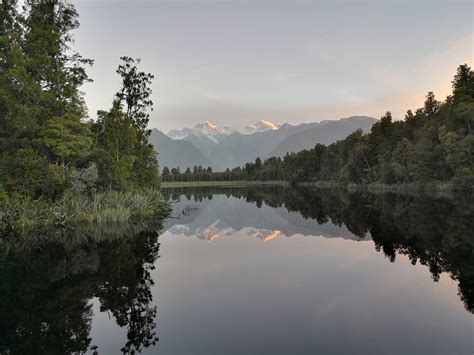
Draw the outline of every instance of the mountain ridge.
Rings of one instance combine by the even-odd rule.
[[[265,159],[274,156],[283,156],[287,153],[300,151],[311,148],[318,143],[327,145],[344,138],[357,129],[368,132],[377,119],[366,116],[352,116],[334,120],[325,120],[317,122],[292,125],[287,123],[277,126],[269,121],[261,120],[263,130],[247,134],[225,127],[221,128],[207,121],[197,125],[192,129],[187,128],[171,131],[166,135],[155,128],[154,140],[150,142],[156,146],[160,155],[160,166],[179,167],[183,169],[197,165],[208,166],[215,170],[223,170],[243,165],[248,162],[253,161],[258,157]],[[157,132],[161,133],[160,139],[166,141],[160,145]],[[177,138],[172,140],[169,135]]]
[[[325,120],[320,122],[320,125],[309,129],[297,132],[292,134],[276,146],[269,155],[282,157],[288,153],[292,153],[300,151],[304,149],[310,149],[314,147],[316,141],[321,144],[328,145],[335,142],[335,141],[343,139],[353,132],[360,128],[365,133],[371,130],[372,125],[378,120],[367,116],[351,116],[353,117],[343,119],[336,121]]]
[[[173,140],[156,128],[152,130],[149,141],[155,148],[157,150],[160,169],[166,166],[170,168],[178,167],[183,171],[188,167],[192,167],[195,165],[208,166],[212,166],[212,162],[191,142],[184,140]]]

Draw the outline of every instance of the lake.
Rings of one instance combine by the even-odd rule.
[[[169,217],[152,225],[104,226],[94,228],[38,234],[30,237],[5,238],[0,245],[0,353],[18,354],[49,354],[82,353],[114,354],[139,352],[154,354],[472,354],[474,331],[474,205],[470,196],[439,198],[417,196],[375,195],[329,190],[294,189],[281,187],[255,188],[178,188],[165,190],[164,195],[172,201],[173,211]]]

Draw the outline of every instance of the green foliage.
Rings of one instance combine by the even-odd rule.
[[[158,164],[155,150],[152,145],[148,143],[149,132],[147,128],[149,117],[147,110],[151,110],[153,104],[150,99],[151,91],[150,86],[153,76],[139,71],[134,64],[140,62],[127,57],[122,57],[123,62],[116,71],[122,76],[122,87],[117,94],[112,107],[108,112],[104,111],[98,111],[98,120],[92,125],[96,140],[95,149],[95,154],[100,176],[99,182],[102,187],[110,187],[123,190],[146,186],[159,187]]]
[[[69,119],[66,117],[55,117],[50,119],[45,129],[43,141],[44,143],[51,153],[52,158],[64,164],[66,162],[74,162],[75,160],[89,156],[92,143],[88,126],[75,119]]]
[[[8,193],[26,195],[34,198],[43,197],[56,200],[69,190],[91,192],[98,188],[128,189],[136,187],[158,187],[158,165],[155,152],[147,140],[149,133],[147,127],[149,116],[148,112],[152,105],[150,83],[154,76],[137,71],[134,59],[123,57],[123,63],[117,71],[122,76],[123,86],[116,96],[113,107],[109,112],[99,112],[98,123],[86,123],[87,113],[80,86],[90,81],[85,68],[94,62],[90,59],[84,58],[71,47],[73,42],[72,31],[79,27],[78,15],[73,5],[61,0],[39,1],[27,0],[22,11],[18,11],[17,1],[3,0],[0,5],[0,125],[0,180]],[[91,166],[96,166],[97,177],[82,184],[80,176]]]
[[[2,185],[0,185],[0,203],[5,200],[8,196]]]
[[[90,154],[91,140],[88,126],[80,121],[86,116],[82,96],[78,88],[85,82],[89,80],[85,72],[84,66],[92,63],[90,59],[85,59],[71,49],[72,38],[70,32],[78,27],[77,14],[73,6],[59,0],[46,2],[26,1],[23,13],[17,12],[15,2],[4,1],[2,5],[8,4],[4,25],[7,30],[0,34],[0,42],[4,44],[1,61],[3,69],[0,73],[0,106],[2,107],[0,137],[0,142],[3,152],[2,160],[8,171],[5,185],[8,191],[25,194],[35,197],[45,195],[54,198],[61,194],[68,186],[67,175],[69,169],[74,169],[79,160]]]
[[[126,56],[121,58],[122,62],[119,66],[116,72],[122,77],[122,86],[120,90],[116,95],[117,102],[121,110],[125,112],[126,116],[131,120],[132,124],[139,134],[141,140],[145,140],[151,133],[147,128],[149,120],[149,114],[148,110],[152,110],[153,103],[150,98],[152,93],[151,85],[154,75],[138,71],[137,65],[140,63],[140,59],[134,59]]]

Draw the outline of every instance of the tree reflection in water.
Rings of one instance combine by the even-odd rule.
[[[157,230],[162,227],[160,222],[150,231],[137,231],[129,226],[125,229],[115,225],[104,226],[103,235],[98,230],[76,231],[62,235],[48,233],[31,236],[17,236],[3,240],[0,256],[0,353],[7,352],[13,354],[57,354],[80,353],[96,348],[90,337],[93,313],[90,300],[95,297],[99,300],[101,311],[110,311],[118,325],[127,329],[127,339],[122,349],[123,353],[134,353],[156,343],[158,339],[155,327],[156,308],[153,304],[151,289],[153,281],[150,273],[158,256],[159,247]]]
[[[474,201],[471,195],[457,195],[446,197],[437,197],[422,195],[372,194],[363,192],[351,193],[341,189],[324,189],[267,187],[255,188],[207,188],[181,189],[177,188],[165,190],[166,197],[177,200],[181,196],[198,201],[206,198],[211,199],[213,194],[222,194],[244,199],[260,208],[263,203],[272,207],[282,207],[291,212],[297,212],[307,219],[315,219],[321,224],[330,221],[339,226],[344,225],[355,235],[362,238],[369,232],[377,250],[383,252],[391,262],[395,262],[397,254],[407,255],[413,264],[419,263],[428,267],[435,282],[439,280],[440,273],[446,272],[458,283],[459,295],[468,311],[474,313]]]

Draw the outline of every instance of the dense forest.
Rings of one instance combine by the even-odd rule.
[[[243,166],[221,172],[213,172],[211,168],[195,167],[182,172],[175,168],[164,167],[162,174],[163,181],[239,180],[286,180],[293,183],[329,181],[334,182],[364,184],[376,183],[391,184],[420,183],[436,183],[441,182],[459,186],[474,186],[474,73],[466,63],[459,66],[452,82],[452,94],[443,102],[436,100],[433,93],[429,92],[423,107],[413,113],[410,109],[403,120],[394,120],[388,111],[372,128],[370,133],[365,134],[361,131],[356,131],[344,139],[328,146],[317,144],[314,148],[287,155],[283,158],[273,157],[262,162],[260,158]]]
[[[157,155],[148,139],[150,132],[147,127],[152,106],[150,85],[154,75],[141,72],[138,68],[139,60],[124,56],[116,71],[121,79],[121,85],[113,98],[112,108],[97,112],[97,120],[89,120],[80,86],[90,81],[85,68],[93,64],[93,60],[83,57],[72,49],[73,40],[72,33],[79,25],[78,15],[73,5],[60,0],[42,1],[27,0],[21,10],[16,1],[2,1],[0,15],[0,200],[8,195],[55,200],[69,194],[87,193],[99,190],[128,190],[140,187],[157,187],[159,183]]]

